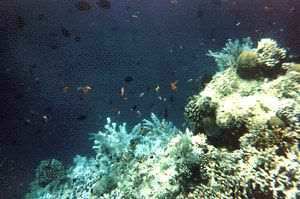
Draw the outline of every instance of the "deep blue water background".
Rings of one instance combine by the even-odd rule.
[[[100,130],[108,117],[112,117],[116,121],[127,122],[130,127],[153,112],[161,117],[166,117],[180,127],[183,122],[183,110],[188,97],[196,92],[201,76],[215,74],[216,67],[212,60],[205,55],[209,49],[221,49],[228,38],[241,38],[249,36],[255,41],[263,37],[271,37],[279,41],[282,46],[289,46],[292,54],[299,55],[300,33],[300,7],[296,0],[177,0],[177,4],[166,0],[111,0],[111,9],[105,9],[98,7],[95,0],[87,0],[92,8],[87,11],[79,11],[77,7],[78,0],[1,0],[0,5],[0,154],[0,199],[20,198],[28,186],[34,175],[34,170],[40,160],[54,158],[61,160],[69,164],[75,154],[92,155],[91,143],[88,139],[88,134]],[[93,89],[88,95],[82,95],[76,88],[88,85]],[[170,91],[169,84],[177,79],[177,92]],[[120,88],[124,86],[128,99],[124,100],[119,94]],[[130,75],[134,80],[126,84],[123,79]],[[159,92],[153,92],[153,87],[160,86]],[[71,87],[68,92],[62,92],[65,86]],[[43,116],[47,116],[48,120],[43,122]],[[158,100],[159,95],[167,100]],[[142,92],[146,94],[142,97],[138,97]],[[136,113],[137,109],[141,112],[140,116]],[[136,105],[136,111],[130,110]],[[195,81],[188,82],[189,78]]]

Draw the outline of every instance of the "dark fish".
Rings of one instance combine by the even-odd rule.
[[[60,47],[57,45],[51,45],[51,47],[50,48],[54,50],[58,49]]]
[[[83,115],[79,115],[77,118],[77,120],[82,121],[88,118],[86,117],[88,116],[81,114]]]
[[[137,105],[133,105],[130,110],[132,111],[136,111],[137,109]]]
[[[164,110],[164,119],[168,119],[168,115],[169,116],[167,107],[165,107]]]
[[[217,6],[220,6],[222,3],[222,1],[220,0],[212,0],[212,3]]]
[[[13,138],[11,141],[12,146],[13,145],[17,145],[18,143],[18,142],[17,138]]]
[[[23,98],[24,96],[24,94],[22,93],[18,93],[16,94],[15,94],[14,98],[15,100],[19,100]]]
[[[1,115],[0,113],[0,121],[3,120],[8,119],[6,115]]]
[[[42,129],[38,129],[33,133],[36,135],[40,135],[42,133]]]
[[[118,26],[114,26],[110,29],[114,32],[116,32],[120,29],[119,28]]]
[[[174,102],[174,97],[172,96],[169,97],[169,102],[172,102],[170,103]]]
[[[23,17],[21,16],[17,16],[16,22],[17,30],[19,31],[23,31],[24,30],[25,22]]]
[[[83,11],[87,11],[91,9],[91,7],[89,3],[90,2],[88,2],[84,0],[80,0],[76,5],[76,8],[77,6],[78,10]]]
[[[38,20],[40,21],[44,20],[45,16],[45,15],[41,13],[41,14],[38,15]]]
[[[71,35],[70,31],[68,30],[64,27],[61,28],[61,34],[62,32],[63,36],[68,37],[72,36]]]
[[[216,39],[215,35],[213,34],[215,33],[210,33],[208,39],[211,41],[215,41]]]
[[[33,69],[36,68],[37,68],[37,64],[33,64],[29,66]]]
[[[209,83],[212,79],[212,75],[210,74],[204,73],[206,74],[203,74],[200,78],[200,82],[202,87],[205,87],[207,83]]]
[[[138,60],[136,63],[137,66],[141,65],[141,60]]]
[[[52,108],[49,106],[47,106],[43,111],[42,113],[44,114],[48,114],[52,112]]]
[[[134,80],[132,76],[128,76],[124,78],[124,81],[127,83],[132,82]]]
[[[130,5],[126,5],[125,10],[128,11],[132,8],[131,7]]]
[[[97,5],[100,7],[104,9],[110,9],[111,8],[111,4],[110,0],[98,0]]]
[[[49,32],[49,36],[54,37],[58,37],[58,34],[53,32]]]
[[[154,107],[155,105],[155,103],[150,103],[149,106],[150,109]]]
[[[27,126],[31,125],[32,123],[30,119],[26,119],[24,122],[24,125]]]
[[[81,37],[77,36],[73,39],[77,42],[80,42],[81,41]]]
[[[197,18],[202,18],[204,15],[202,8],[199,6],[197,10]]]

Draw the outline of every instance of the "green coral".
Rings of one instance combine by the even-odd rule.
[[[59,161],[55,159],[50,159],[48,160],[42,160],[40,163],[40,164],[36,170],[36,178],[39,186],[40,186],[44,187],[53,182],[56,181],[60,180],[66,177],[66,170],[62,163]]]
[[[223,71],[228,68],[237,65],[237,61],[239,56],[241,52],[251,50],[253,46],[253,43],[249,37],[246,38],[242,39],[242,41],[228,39],[226,43],[225,42],[225,47],[220,51],[212,52],[214,51],[209,50],[207,54],[208,56],[213,57],[216,63],[217,63],[218,69],[219,71]]]

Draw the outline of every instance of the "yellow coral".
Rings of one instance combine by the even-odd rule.
[[[266,39],[261,39],[258,43],[256,51],[258,60],[258,62],[266,66],[271,68],[277,66],[278,64],[279,63],[285,59],[286,55],[286,50],[278,47],[277,42],[269,38],[264,38]]]

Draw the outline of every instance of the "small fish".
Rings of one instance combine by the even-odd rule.
[[[71,32],[64,27],[62,27],[61,30],[62,35],[68,38],[69,37],[71,36]]]
[[[54,32],[49,32],[49,36],[54,37],[54,38],[58,37],[58,34]]]
[[[25,96],[24,95],[23,93],[17,93],[16,95],[15,93],[14,99],[17,100],[21,99]]]
[[[273,11],[273,7],[271,6],[266,6],[268,5],[264,6],[264,11],[267,13],[269,13]]]
[[[199,6],[197,10],[197,18],[202,18],[204,15],[202,7]]]
[[[97,5],[101,8],[106,9],[110,9],[111,8],[111,4],[110,0],[98,0]]]
[[[43,115],[42,118],[42,120],[43,124],[47,123],[49,121],[49,117],[47,115]]]
[[[87,117],[87,116],[83,114],[79,115],[77,118],[77,120],[82,121],[88,118]]]
[[[170,3],[174,5],[178,4],[177,3],[177,0],[171,0]]]
[[[143,92],[139,94],[139,97],[143,97],[145,93]]]
[[[132,111],[136,111],[137,109],[137,105],[133,105],[130,110]]]
[[[168,110],[165,106],[164,111],[164,119],[168,119],[169,113],[168,115]]]
[[[160,86],[158,85],[154,87],[154,91],[157,92],[159,92],[160,88]]]
[[[32,124],[32,121],[29,119],[25,119],[25,123],[24,121],[25,126],[28,126]]]
[[[36,135],[40,135],[42,133],[42,129],[38,129],[33,133]]]
[[[82,86],[78,87],[77,91],[78,89],[82,94],[87,95],[92,91],[92,88],[90,86],[86,85],[87,86]]]
[[[117,32],[120,28],[118,26],[114,26],[110,29],[114,32]]]
[[[81,0],[76,4],[76,8],[77,6],[78,10],[83,11],[87,11],[91,9],[91,7],[89,3],[90,2],[88,2],[85,0]]]
[[[212,0],[212,2],[215,6],[219,6],[222,5],[222,1],[220,0]]]
[[[25,22],[23,17],[21,16],[17,16],[16,22],[17,30],[19,31],[23,31],[24,30]]]
[[[116,107],[114,107],[110,110],[113,112],[117,112],[118,110],[118,108]]]
[[[176,92],[177,92],[177,86],[178,80],[174,80],[176,81],[170,83],[170,87],[171,91]]]
[[[45,18],[45,15],[42,13],[38,15],[38,20],[41,21]]]
[[[215,42],[216,41],[216,37],[215,37],[214,33],[210,33],[209,36],[209,38],[208,39],[213,42]]]
[[[52,108],[49,106],[48,106],[41,112],[44,114],[48,114],[52,112]]]
[[[142,114],[141,111],[137,110],[136,113],[138,118],[140,118]]]
[[[141,65],[141,60],[138,60],[136,63],[137,66]]]
[[[128,83],[133,81],[134,80],[132,76],[126,76],[124,79],[125,82]]]
[[[170,103],[174,102],[174,97],[172,96],[169,97],[169,102],[172,102]]]
[[[71,89],[71,87],[67,85],[65,85],[62,90],[63,90],[64,93],[66,93],[70,91]]]
[[[54,44],[53,46],[52,44],[50,48],[54,50],[58,49],[59,47],[59,46]]]
[[[81,41],[81,37],[77,36],[75,38],[74,36],[74,40],[77,42],[80,42]]]
[[[119,93],[121,97],[124,97],[125,95],[125,88],[123,87],[120,88],[120,93]]]

